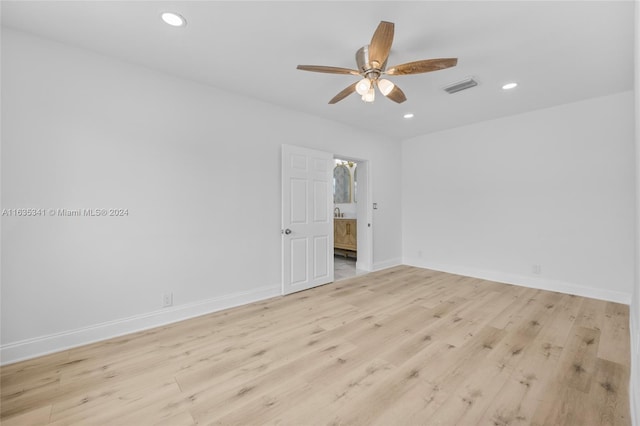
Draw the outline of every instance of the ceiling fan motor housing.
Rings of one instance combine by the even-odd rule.
[[[376,80],[380,75],[382,70],[384,70],[386,66],[386,61],[378,67],[375,67],[373,63],[372,65],[369,60],[369,45],[365,45],[357,51],[355,57],[359,72],[360,70],[364,75],[364,76],[372,80]]]

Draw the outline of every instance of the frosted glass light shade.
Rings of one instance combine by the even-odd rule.
[[[374,102],[375,98],[375,92],[373,87],[371,87],[367,93],[362,96],[362,100],[365,102]]]
[[[363,96],[367,94],[371,88],[371,82],[368,78],[364,78],[358,82],[356,86],[356,92],[361,95]]]
[[[381,93],[385,96],[386,96],[392,91],[395,86],[392,82],[386,79],[379,79],[378,82],[378,87]]]

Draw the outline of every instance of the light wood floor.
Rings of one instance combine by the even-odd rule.
[[[1,425],[53,424],[126,425],[160,424],[173,426],[199,424],[248,425],[272,424],[295,425],[601,425],[629,425],[629,359],[628,306],[620,304],[490,282],[411,267],[401,266],[309,290],[16,364],[1,368]]]

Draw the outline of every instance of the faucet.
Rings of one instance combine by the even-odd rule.
[[[334,217],[340,217],[341,215],[339,207],[335,207],[334,210]]]

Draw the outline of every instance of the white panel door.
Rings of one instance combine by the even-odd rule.
[[[333,228],[332,199],[333,193],[332,178],[332,169],[333,155],[325,152],[287,145],[282,145],[282,256],[283,295],[332,282],[334,277],[333,250]]]

